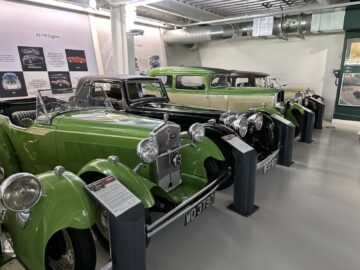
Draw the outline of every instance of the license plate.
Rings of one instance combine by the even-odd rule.
[[[277,164],[278,160],[277,156],[276,158],[275,156],[274,158],[270,160],[270,161],[265,164],[264,169],[264,174],[266,173]]]
[[[193,222],[196,219],[209,207],[214,204],[215,200],[215,192],[212,192],[201,200],[201,201],[191,208],[185,215],[185,221],[184,226],[186,226]]]

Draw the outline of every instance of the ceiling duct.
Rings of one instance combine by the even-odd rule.
[[[163,34],[163,39],[166,44],[192,44],[205,42],[222,39],[231,39],[243,37],[252,37],[253,22],[241,22],[243,23],[220,25],[202,26],[185,28],[183,29],[169,30]],[[301,36],[306,33],[310,32],[312,15],[306,14],[299,15],[285,16],[282,18],[274,18],[272,33],[272,36],[277,36],[283,38],[289,35],[296,35]]]

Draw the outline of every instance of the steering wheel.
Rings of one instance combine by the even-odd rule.
[[[67,103],[63,101],[58,101],[56,102],[51,102],[47,104],[47,109],[49,113],[57,112],[62,111],[68,108],[69,106],[70,108],[70,104]]]

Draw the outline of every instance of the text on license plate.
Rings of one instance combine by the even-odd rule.
[[[215,191],[209,194],[205,197],[198,203],[189,210],[185,215],[185,221],[184,226],[186,226],[191,223],[197,218],[209,207],[214,204],[215,200]]]
[[[274,158],[265,164],[264,169],[264,173],[268,172],[268,171],[276,165],[278,161],[277,157]]]

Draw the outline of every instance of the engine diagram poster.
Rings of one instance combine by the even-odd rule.
[[[339,105],[348,106],[360,106],[360,73],[344,73],[343,75],[339,101]]]
[[[24,3],[6,1],[0,0],[1,7],[0,12],[0,25],[12,27],[0,27],[0,36],[3,37],[0,48],[0,70],[1,74],[0,89],[0,98],[14,98],[35,96],[38,89],[50,89],[69,87],[75,87],[79,77],[98,74],[97,66],[91,33],[89,19],[87,15],[31,5]],[[78,78],[72,82],[73,77]],[[33,18],[42,18],[38,20]],[[3,78],[4,74],[8,74]]]

